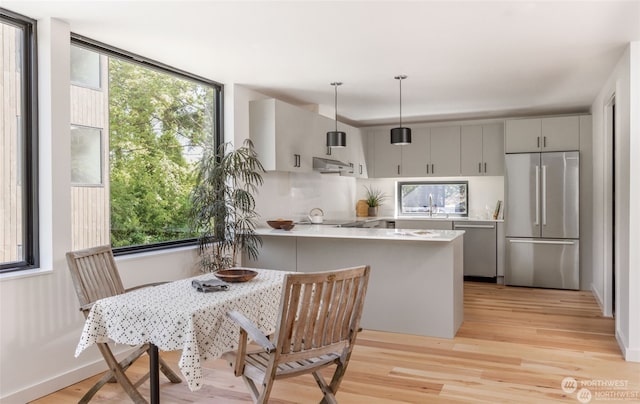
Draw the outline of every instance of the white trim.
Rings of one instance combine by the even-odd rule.
[[[604,312],[604,303],[602,297],[595,286],[595,285],[591,284],[591,291],[596,301],[603,312],[603,316],[608,317],[614,317],[611,315],[606,315]]]
[[[624,336],[616,330],[615,337],[623,356],[626,361],[631,362],[640,362],[640,349],[634,349],[628,347],[624,340]]]

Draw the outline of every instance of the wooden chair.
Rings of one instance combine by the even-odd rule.
[[[324,396],[322,403],[337,403],[335,396],[345,373],[358,332],[369,276],[369,266],[364,266],[325,272],[288,274],[285,278],[279,316],[273,342],[263,334],[241,312],[233,311],[226,314],[241,327],[238,351],[225,353],[223,357],[233,366],[235,375],[242,377],[249,389],[255,403],[267,403],[274,380],[312,373]],[[325,380],[319,370],[335,363],[336,369],[329,384]],[[247,336],[262,348],[247,352]]]
[[[86,317],[96,300],[124,293],[131,290],[149,286],[157,285],[158,283],[143,285],[128,289],[124,289],[110,246],[106,245],[87,249],[69,252],[66,255],[67,262],[80,304],[80,309]],[[147,403],[144,397],[137,391],[137,387],[146,381],[149,377],[149,372],[134,384],[130,380],[124,373],[132,363],[149,350],[149,345],[145,344],[137,348],[126,358],[119,362],[113,354],[107,343],[98,343],[96,344],[108,366],[109,370],[82,398],[78,403],[87,403],[105,383],[117,381],[135,403]],[[160,357],[159,361],[160,369],[172,383],[178,383],[182,381]]]

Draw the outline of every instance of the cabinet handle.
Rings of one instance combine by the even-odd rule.
[[[301,162],[300,155],[298,154],[294,154],[294,167],[301,167]]]
[[[537,140],[537,148],[540,148],[540,138],[538,135]]]
[[[363,174],[363,168],[362,164],[359,164],[359,174]]]
[[[434,164],[431,164],[431,174],[434,174],[435,173]]]
[[[355,172],[354,167],[354,163],[349,163],[350,169],[349,173],[353,174]]]
[[[484,173],[488,172],[487,171],[487,164],[485,161],[484,166]]]
[[[543,147],[546,148],[546,136],[544,136],[543,139]]]
[[[429,164],[426,164],[426,173],[429,174]]]
[[[327,149],[326,154],[326,155],[330,156],[332,154],[332,150],[331,147],[327,146],[326,149]]]
[[[397,174],[400,175],[400,165],[397,165]]]
[[[478,172],[481,173],[482,173],[481,164],[479,161],[478,166]]]
[[[487,229],[493,229],[496,227],[493,225],[464,225],[454,224],[454,229],[463,228],[468,228]]]

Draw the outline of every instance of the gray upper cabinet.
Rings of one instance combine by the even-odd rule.
[[[429,128],[412,128],[412,143],[404,146],[392,145],[390,141],[390,134],[388,130],[374,130],[369,132],[369,141],[374,140],[373,151],[374,159],[373,176],[379,178],[441,176],[455,176],[460,174],[460,126]]]
[[[555,117],[542,119],[541,125],[542,139],[542,151],[578,151],[580,142],[580,125],[578,116],[571,116],[567,117]]]
[[[562,117],[542,118],[506,120],[505,152],[509,153],[559,151],[568,151],[579,150],[579,141],[580,137],[579,128],[579,116],[566,116]]]
[[[401,146],[391,144],[389,130],[372,130],[368,132],[368,141],[373,143],[369,149],[369,154],[372,158],[373,166],[369,164],[369,176],[379,178],[410,177],[443,176],[455,176],[460,175],[460,126],[434,128],[420,127],[412,128],[412,144]]]
[[[412,129],[412,143],[404,146],[392,146],[402,149],[402,155],[401,176],[406,177],[422,177],[430,174],[430,162],[429,158],[430,154],[430,136],[428,128],[423,128],[421,129]]]
[[[483,175],[500,176],[504,174],[504,127],[502,123],[497,123],[493,124],[462,126],[461,131],[460,162],[461,174],[469,176],[479,176]]]
[[[460,135],[461,131],[461,126],[450,126],[446,127],[435,127],[430,129],[430,159],[431,169],[428,175],[435,176],[455,176],[460,175],[460,153],[461,139]]]

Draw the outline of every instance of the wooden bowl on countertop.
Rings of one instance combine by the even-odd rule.
[[[270,225],[269,226],[275,229],[281,229],[283,225],[290,226],[292,226],[294,221],[292,220],[276,219],[278,220],[269,220],[266,222]]]

